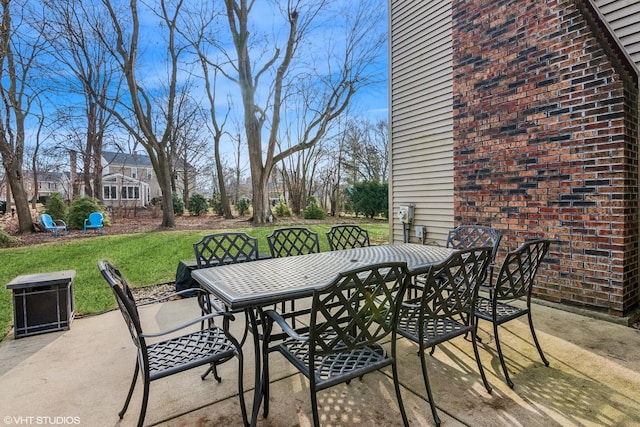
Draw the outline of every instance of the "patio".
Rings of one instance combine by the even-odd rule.
[[[480,351],[493,394],[487,394],[480,379],[470,343],[461,338],[440,346],[429,360],[429,372],[436,401],[444,426],[470,425],[479,426],[513,425],[588,426],[640,425],[640,360],[637,356],[640,345],[640,330],[535,304],[533,314],[539,339],[551,364],[548,368],[542,364],[530,338],[526,320],[510,322],[504,330],[504,350],[515,386],[513,391],[504,383],[489,324],[481,321],[479,334],[483,339]],[[121,422],[117,414],[125,398],[134,365],[135,351],[119,311],[74,320],[69,331],[51,333],[15,340],[10,335],[0,345],[0,388],[3,392],[0,410],[5,425],[35,425],[47,416],[52,423],[94,426],[136,425],[142,389],[136,389],[130,408]],[[235,396],[237,360],[222,364],[219,371],[224,381],[219,384],[211,377],[201,382],[198,369],[152,382],[146,424],[166,426],[223,425],[241,425],[238,400]],[[401,425],[389,372],[368,374],[363,380],[337,386],[319,393],[320,411],[323,425]],[[272,389],[270,415],[266,420],[259,416],[258,426],[311,426],[311,412],[307,380],[293,371],[277,354],[272,357]],[[411,425],[434,426],[427,401],[415,345],[404,339],[399,344],[399,367],[405,405]],[[198,311],[195,300],[187,299],[148,306],[141,310],[146,329],[160,328],[194,316]],[[253,352],[248,342],[245,346],[245,387],[249,404],[253,395]],[[236,321],[235,328],[243,328],[242,321]]]

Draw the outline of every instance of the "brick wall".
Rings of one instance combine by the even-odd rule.
[[[630,73],[616,54],[616,49],[579,0],[498,1],[494,0],[457,1],[453,0],[453,73],[454,111],[455,219],[457,223],[490,225],[503,232],[502,250],[513,249],[528,237],[549,237],[561,241],[552,247],[548,262],[539,273],[535,296],[552,301],[582,306],[616,315],[626,315],[638,302],[638,77]]]

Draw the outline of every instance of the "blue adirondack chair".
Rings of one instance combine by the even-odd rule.
[[[84,232],[86,235],[88,229],[99,229],[101,235],[102,234],[103,224],[103,215],[99,212],[94,212],[89,215],[89,218],[84,220]]]
[[[58,219],[59,220],[53,220],[49,214],[44,213],[40,215],[40,221],[45,231],[53,231],[54,236],[58,236],[58,231],[64,231],[65,235],[67,232],[67,227],[66,223],[62,220]]]

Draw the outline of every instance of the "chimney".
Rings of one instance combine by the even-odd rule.
[[[70,158],[70,181],[71,187],[69,190],[70,194],[69,195],[69,199],[72,200],[77,193],[78,195],[78,186],[76,177],[77,175],[77,154],[75,150],[69,150]]]

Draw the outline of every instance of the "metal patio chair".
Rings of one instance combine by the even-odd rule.
[[[498,230],[490,227],[475,225],[461,225],[449,231],[446,243],[446,247],[457,249],[464,249],[476,247],[492,246],[491,262],[495,261],[496,256],[502,236]],[[485,285],[486,277],[484,277],[480,285],[480,289],[490,291],[490,287]]]
[[[459,336],[471,333],[471,340],[479,371],[486,389],[490,394],[492,389],[487,380],[481,362],[477,346],[474,316],[463,316],[467,313],[471,312],[477,297],[480,280],[485,275],[491,260],[491,247],[465,249],[454,253],[445,261],[430,268],[423,281],[418,287],[417,295],[405,300],[401,306],[398,321],[398,334],[418,344],[424,381],[435,424],[440,426],[440,421],[435,404],[428,376],[425,354],[427,349]]]
[[[264,397],[264,416],[268,417],[269,405],[269,353],[279,352],[295,367],[308,378],[314,427],[319,425],[317,393],[322,390],[364,375],[375,370],[391,365],[396,396],[404,424],[408,425],[399,385],[396,358],[396,323],[398,312],[408,281],[406,263],[381,263],[341,273],[331,284],[313,292],[309,333],[301,334],[288,324],[283,316],[273,310],[264,311],[265,339],[263,343],[264,370],[261,391]],[[270,347],[269,335],[275,322],[289,337],[279,344]],[[391,354],[379,343],[390,336]]]
[[[287,227],[273,230],[271,234],[267,236],[271,256],[275,258],[296,255],[301,255],[320,252],[318,234],[304,227]]]
[[[221,232],[203,236],[200,241],[196,242],[193,246],[197,264],[197,268],[204,268],[239,263],[255,261],[261,257],[258,250],[258,240],[244,232]],[[223,304],[208,293],[199,293],[197,296],[203,315],[212,311],[212,304],[221,307]],[[248,334],[249,328],[245,328],[244,334],[240,342],[243,345]],[[212,369],[217,378],[214,364],[203,375],[203,380]],[[248,323],[250,317],[246,316]]]
[[[101,235],[103,231],[103,224],[104,218],[102,213],[98,212],[92,212],[87,219],[84,220],[83,225],[83,230],[85,235],[88,229],[98,229]]]
[[[330,251],[370,246],[368,231],[357,225],[349,224],[332,226],[327,233],[326,232],[329,245]]]
[[[304,227],[288,227],[273,230],[267,237],[268,244],[270,249],[270,255],[274,258],[301,255],[320,252],[318,234]],[[297,316],[308,314],[309,310],[296,311],[295,306],[295,300],[289,300],[290,307],[287,309],[286,302],[282,302],[280,311],[292,320],[295,326]],[[285,335],[279,334],[278,337],[282,337]]]
[[[517,249],[507,254],[497,275],[494,283],[492,274],[490,274],[490,283],[492,287],[492,293],[490,298],[479,296],[475,306],[475,318],[492,322],[498,355],[507,383],[512,389],[514,385],[509,376],[502,350],[498,332],[499,326],[523,315],[527,315],[530,329],[537,350],[544,364],[549,367],[549,362],[545,357],[534,330],[531,312],[531,298],[534,280],[540,264],[546,255],[551,242],[545,239],[526,241]],[[526,297],[526,307],[522,308],[509,304],[503,301],[512,301]]]
[[[236,339],[228,333],[229,321],[233,319],[233,314],[226,312],[216,312],[208,314],[167,330],[155,333],[145,333],[142,327],[137,306],[130,289],[118,269],[106,261],[99,261],[98,267],[103,277],[110,286],[137,350],[136,364],[130,388],[123,407],[119,414],[121,420],[128,408],[140,371],[143,382],[143,397],[137,426],[142,427],[145,418],[151,382],[181,372],[204,365],[216,366],[236,357],[238,358],[238,390],[243,421],[245,425],[248,425],[243,389],[243,356],[241,347]],[[224,326],[221,328],[213,322],[215,317],[222,317]],[[200,323],[201,329],[193,331],[192,326]],[[181,335],[176,335],[187,328],[192,331]],[[217,382],[222,380],[216,375]]]
[[[200,241],[193,244],[198,268],[202,268],[235,263],[253,261],[259,259],[258,244],[257,238],[252,237],[243,232],[222,232],[203,236]]]
[[[48,214],[44,213],[40,215],[40,221],[44,230],[47,231],[52,231],[54,236],[57,237],[60,230],[66,234],[68,232],[66,223],[60,219],[55,220]]]

